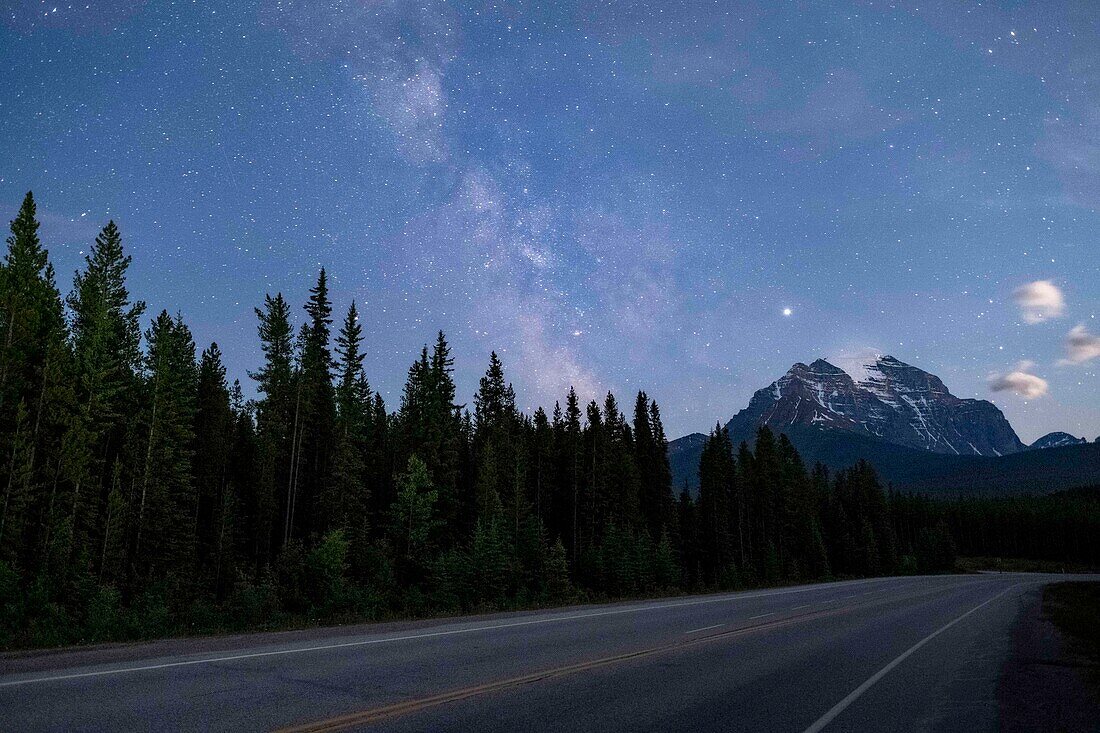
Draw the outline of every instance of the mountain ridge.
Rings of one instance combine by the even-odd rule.
[[[1028,446],[1028,450],[1037,450],[1070,445],[1078,445],[1085,444],[1089,441],[1084,437],[1079,438],[1068,433],[1060,431],[1054,431],[1039,438]]]
[[[735,441],[748,439],[761,424],[777,430],[793,425],[814,426],[835,430],[846,430],[905,446],[938,453],[992,456],[1004,455],[1027,449],[1000,410],[989,401],[955,397],[938,377],[886,354],[862,365],[859,382],[844,370],[823,359],[817,359],[810,364],[796,363],[782,377],[754,393],[747,407],[736,414],[726,425]]]
[[[862,459],[870,461],[885,479],[897,487],[919,490],[993,491],[999,485],[1012,493],[1053,490],[1100,482],[1100,451],[1085,449],[1085,444],[1067,434],[1049,434],[1030,446],[1023,444],[1002,412],[989,401],[955,397],[939,377],[887,355],[877,355],[851,374],[824,359],[794,364],[782,377],[754,393],[748,404],[724,425],[735,445],[743,441],[752,444],[760,425],[768,425],[774,432],[787,434],[808,463],[820,461],[834,470],[845,468]],[[669,457],[677,489],[696,487],[699,456],[706,436],[695,432],[669,443]],[[1034,455],[1051,450],[1059,452],[1038,458]],[[1028,453],[1032,458],[1006,459]],[[1055,457],[1069,463],[1060,465]]]

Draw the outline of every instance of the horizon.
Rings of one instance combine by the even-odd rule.
[[[1098,305],[1100,262],[1088,262],[1100,221],[1100,183],[1092,166],[1100,105],[1092,57],[1100,9],[1082,5],[963,9],[936,2],[911,12],[848,4],[799,12],[609,9],[567,3],[542,12],[453,8],[444,3],[319,4],[308,13],[266,2],[167,9],[138,3],[46,11],[29,0],[14,4],[0,25],[5,170],[0,176],[0,203],[10,220],[27,188],[36,191],[46,243],[64,292],[101,224],[114,217],[132,257],[131,292],[151,309],[182,313],[200,344],[220,343],[230,372],[251,393],[247,372],[259,363],[254,312],[266,293],[284,292],[297,318],[318,266],[328,266],[337,311],[356,299],[366,334],[367,376],[394,408],[410,361],[442,329],[455,349],[459,395],[472,395],[492,349],[500,354],[525,410],[552,406],[574,384],[584,399],[644,390],[661,404],[671,438],[726,421],[794,362],[880,351],[939,376],[954,395],[996,403],[1025,443],[1056,430],[1093,440],[1100,432]]]

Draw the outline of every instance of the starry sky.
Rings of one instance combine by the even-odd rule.
[[[1095,2],[752,3],[694,2],[303,0],[43,2],[7,0],[0,18],[0,207],[11,219],[25,190],[35,191],[46,240],[65,288],[100,226],[114,217],[132,256],[131,291],[151,308],[182,311],[200,344],[218,340],[232,376],[242,378],[260,363],[253,308],[275,290],[301,304],[321,264],[328,268],[338,312],[354,297],[361,307],[371,383],[396,407],[407,366],[441,328],[454,345],[460,400],[470,398],[492,348],[500,353],[525,409],[554,403],[572,383],[585,398],[613,390],[627,403],[640,387],[661,403],[669,436],[705,429],[729,417],[794,362],[884,352],[941,376],[956,395],[994,399],[1026,442],[1055,429],[1095,438],[1100,429],[1100,9]]]

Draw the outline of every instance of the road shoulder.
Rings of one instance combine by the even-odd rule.
[[[1035,587],[1024,594],[1021,600],[1021,610],[1013,633],[1014,651],[1002,670],[998,691],[1000,711],[1000,730],[1009,732],[1074,731],[1100,731],[1100,699],[1095,681],[1090,682],[1088,675],[1096,672],[1093,661],[1085,654],[1080,642],[1061,631],[1044,609],[1044,587]]]

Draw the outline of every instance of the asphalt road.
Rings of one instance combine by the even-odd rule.
[[[0,729],[13,731],[212,730],[589,731],[901,731],[956,730],[968,733],[1005,728],[1005,669],[1020,669],[1021,627],[1036,622],[1041,585],[1064,576],[1008,574],[876,579],[727,594],[436,621],[154,643],[0,658]],[[1036,684],[1016,673],[1008,708],[1042,709],[1021,701]],[[1096,722],[1084,707],[1051,729]],[[1025,728],[1042,728],[1048,713],[1031,713]],[[1064,694],[1073,689],[1060,683],[1050,686]]]

